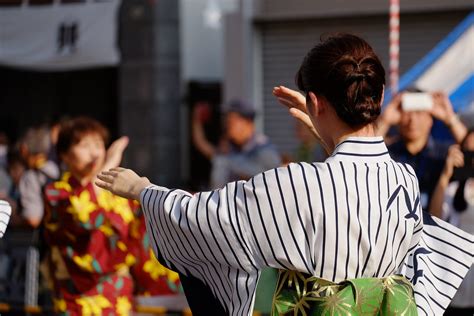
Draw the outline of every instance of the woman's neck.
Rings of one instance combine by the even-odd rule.
[[[373,125],[374,124],[370,124],[358,129],[354,129],[349,127],[342,128],[332,136],[331,144],[329,144],[331,152],[332,153],[337,145],[343,141],[350,137],[375,137],[377,136],[376,131]]]

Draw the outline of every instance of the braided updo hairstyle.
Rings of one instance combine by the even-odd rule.
[[[369,44],[361,38],[352,34],[338,33],[323,40],[310,50],[306,56],[296,76],[296,81],[298,88],[306,93],[312,92],[319,96],[323,96],[334,108],[339,118],[352,127],[359,127],[374,122],[381,113],[381,104],[385,79],[385,71],[379,59]]]

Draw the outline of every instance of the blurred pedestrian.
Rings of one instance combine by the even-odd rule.
[[[196,108],[193,114],[192,128],[193,132],[193,142],[198,150],[205,156],[212,161],[211,182],[211,188],[217,188],[231,181],[247,179],[259,173],[270,169],[279,166],[281,162],[280,156],[275,147],[267,137],[257,132],[254,121],[256,114],[254,107],[250,104],[242,100],[232,100],[225,109],[225,134],[218,149],[205,138],[201,121],[200,108]]]
[[[388,148],[391,155],[395,160],[408,164],[413,167],[418,178],[419,182],[420,190],[422,194],[421,199],[422,206],[427,209],[429,205],[433,191],[440,175],[447,155],[450,143],[442,142],[435,140],[431,135],[431,129],[433,125],[433,119],[441,120],[449,129],[456,143],[460,143],[467,133],[467,129],[455,113],[449,98],[443,93],[437,92],[432,94],[433,102],[433,106],[431,110],[413,111],[409,111],[403,110],[402,103],[402,93],[398,95],[387,105],[378,122],[378,133],[384,136],[390,127],[397,126],[400,139],[389,145]],[[419,92],[419,90],[408,90],[408,92],[414,91]]]
[[[44,213],[44,207],[42,190],[46,184],[59,178],[59,169],[55,162],[48,160],[48,154],[50,150],[51,144],[49,129],[45,127],[33,127],[28,129],[20,141],[20,153],[27,166],[27,170],[23,174],[20,180],[19,187],[21,206],[21,214],[27,224],[34,228],[38,227],[42,220]]]
[[[21,207],[20,192],[19,188],[21,179],[26,169],[26,166],[20,154],[16,148],[9,151],[7,161],[7,172],[9,177],[11,181],[11,185],[7,194],[3,198],[9,202],[11,206],[12,210],[11,221],[10,225],[14,227],[19,226],[25,226],[25,221],[21,214]]]

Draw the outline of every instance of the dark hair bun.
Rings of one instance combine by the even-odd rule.
[[[374,122],[380,114],[383,89],[385,82],[385,72],[378,57],[368,43],[359,37],[349,34],[338,34],[328,38],[315,46],[306,56],[297,74],[297,82],[299,89],[307,93],[311,91],[320,96],[325,97],[334,108],[339,117],[350,126],[357,127]]]

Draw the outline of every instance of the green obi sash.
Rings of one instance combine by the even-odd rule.
[[[287,315],[303,315],[307,316],[328,315],[417,315],[417,308],[411,283],[403,276],[394,275],[384,278],[361,278],[344,281],[340,283],[335,283],[299,272],[280,270],[276,291],[273,298],[272,316]]]

